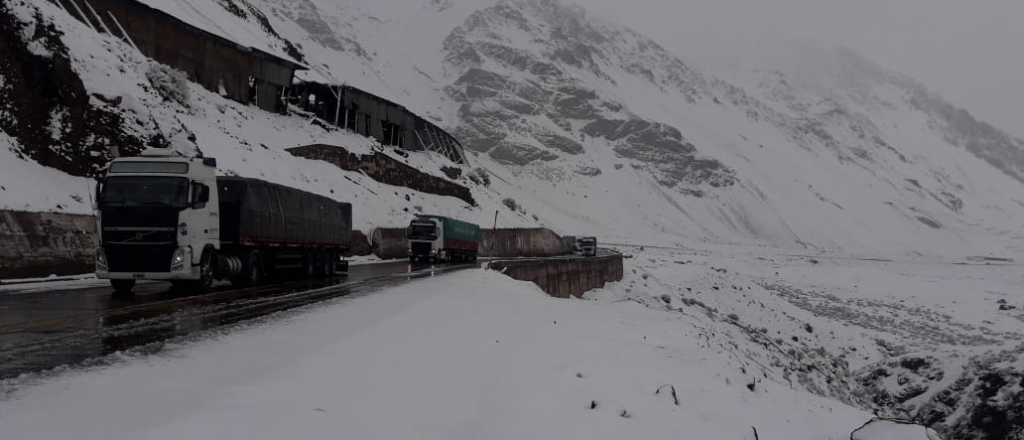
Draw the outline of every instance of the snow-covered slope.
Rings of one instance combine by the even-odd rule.
[[[497,177],[492,188],[474,187],[483,207],[469,210],[439,200],[437,209],[483,223],[506,196],[523,206],[520,213],[505,211],[510,225],[543,224],[563,232],[597,234],[612,242],[656,242],[772,245],[820,252],[969,254],[1017,254],[1010,241],[1024,205],[1016,195],[1021,186],[1022,142],[970,117],[911,80],[891,73],[846,50],[800,49],[799,69],[744,70],[725,81],[701,72],[634,31],[594,18],[583,9],[552,0],[437,1],[225,0],[216,4],[230,12],[221,27],[247,39],[266,35],[265,47],[294,52],[310,69],[299,78],[353,84],[398,102],[452,130],[472,152],[471,165],[485,167]],[[146,85],[144,62],[121,43],[89,31],[46,2],[35,2],[65,35],[74,64],[88,91],[127,98],[121,106],[126,121],[143,114],[137,132],[191,132],[202,150],[223,159],[226,170],[263,176],[327,193],[371,197],[334,170],[280,153],[282,148],[309,142],[368,145],[367,141],[309,126],[299,118],[271,115],[233,104],[195,87],[190,109],[168,108]],[[395,224],[396,209],[357,203],[369,223]],[[7,195],[0,206],[85,211],[85,203],[59,208]],[[407,205],[402,190],[390,206],[431,205],[430,197]],[[191,0],[177,0],[172,12]]]
[[[278,182],[353,203],[355,228],[367,230],[377,226],[405,226],[414,211],[447,214],[483,223],[501,208],[503,226],[525,226],[535,224],[527,215],[504,207],[497,187],[505,185],[498,179],[489,186],[476,185],[467,179],[462,182],[473,187],[478,206],[470,206],[455,198],[419,193],[406,188],[381,184],[360,173],[345,172],[326,162],[303,159],[285,152],[286,148],[317,143],[342,146],[355,153],[382,151],[372,140],[345,131],[327,130],[300,115],[280,116],[227,100],[194,84],[185,84],[186,104],[166,100],[146,76],[155,65],[118,39],[94,32],[49,1],[4,3],[14,17],[15,34],[30,40],[39,35],[36,29],[45,29],[49,47],[38,47],[42,66],[49,60],[61,75],[74,74],[87,95],[76,101],[47,100],[39,104],[46,114],[55,115],[40,121],[15,120],[17,113],[5,105],[0,117],[3,127],[32,123],[38,126],[42,141],[31,145],[5,132],[0,134],[0,208],[79,213],[90,213],[92,182],[79,176],[95,171],[94,164],[59,170],[39,166],[32,158],[56,154],[68,163],[103,162],[113,156],[111,145],[118,145],[122,152],[138,150],[152,142],[188,153],[199,151],[218,159],[219,171]],[[443,176],[440,167],[454,165],[442,157],[425,153],[411,153],[405,158],[385,148],[382,152],[434,175]],[[99,113],[116,115],[118,122],[110,127],[115,134],[102,140],[95,134],[88,118]],[[27,80],[19,78],[20,82],[4,81],[0,95],[12,94]],[[66,55],[71,69],[61,72],[59,59]],[[4,99],[0,103],[9,105],[16,102]]]

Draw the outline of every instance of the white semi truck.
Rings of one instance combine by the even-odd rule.
[[[597,241],[595,237],[580,237],[578,241],[579,254],[585,257],[590,256],[597,256]]]
[[[480,229],[478,225],[443,216],[431,215],[418,215],[411,221],[407,231],[407,238],[409,242],[408,255],[411,262],[423,260],[432,262],[437,261],[476,261],[481,235]]]
[[[329,275],[348,269],[342,255],[349,249],[351,237],[351,205],[322,196],[256,179],[217,176],[215,158],[184,157],[164,149],[147,149],[139,157],[119,158],[108,164],[106,174],[97,185],[95,207],[100,243],[96,253],[96,274],[99,279],[109,279],[116,293],[130,294],[138,280],[168,280],[176,287],[206,292],[216,279],[229,280],[237,286],[257,285],[266,275],[282,275],[284,269],[299,269],[302,276]]]

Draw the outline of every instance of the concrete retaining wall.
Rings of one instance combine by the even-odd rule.
[[[518,228],[502,229],[495,230],[489,229],[481,230],[482,234],[479,255],[489,257],[546,257],[570,254],[572,250],[570,246],[565,244],[559,235],[546,228]]]
[[[481,243],[478,254],[482,257],[518,257],[545,257],[571,254],[571,247],[565,244],[559,235],[548,229],[543,228],[499,229],[495,230],[487,229],[481,230]],[[380,258],[385,259],[403,258],[407,257],[408,242],[405,228],[378,228],[372,232],[370,239],[373,253]]]
[[[94,252],[96,240],[94,217],[87,215],[77,215],[54,213],[44,213],[17,211],[0,211],[0,278],[22,278],[47,276],[51,274],[66,275],[87,273],[94,270]]]
[[[406,258],[408,255],[408,241],[406,237],[406,230],[403,228],[378,228],[373,230],[370,236],[370,244],[373,254],[382,259],[389,259]]]
[[[535,283],[551,296],[560,298],[581,297],[587,291],[603,287],[608,282],[620,281],[623,276],[623,259],[619,253],[608,256],[594,257],[572,257],[532,260],[517,260],[495,261],[490,266],[493,270],[503,271],[507,275],[515,279]]]
[[[477,206],[469,188],[445,179],[421,172],[416,168],[396,160],[386,155],[378,153],[363,155],[352,153],[343,147],[320,144],[303,146],[286,149],[292,155],[309,159],[326,161],[344,170],[362,172],[376,181],[386,184],[405,187],[424,193],[455,197],[473,206]]]

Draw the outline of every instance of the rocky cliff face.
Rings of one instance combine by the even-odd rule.
[[[5,3],[0,5],[0,60],[4,60],[0,65],[0,130],[18,140],[21,146],[15,153],[20,156],[74,176],[96,176],[102,166],[115,155],[137,153],[148,143],[159,143],[159,138],[149,138],[123,123],[125,113],[118,110],[116,98],[90,94],[72,65],[68,49],[61,39],[62,33],[51,24],[47,24],[38,12],[31,16],[24,16],[27,10]]]
[[[532,0],[502,3],[473,13],[463,24],[451,32],[444,42],[445,60],[457,77],[444,91],[459,104],[457,133],[466,145],[504,164],[523,166],[587,153],[584,145],[595,139],[638,168],[649,170],[660,184],[669,187],[695,188],[704,185],[727,188],[735,183],[734,172],[718,161],[701,155],[698,149],[679,128],[635,114],[605,90],[619,86],[619,79],[642,80],[652,87],[677,90],[690,102],[713,99],[703,77],[653,42],[633,32],[591,19],[584,10],[554,1]]]

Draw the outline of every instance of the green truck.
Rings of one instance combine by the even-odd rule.
[[[564,244],[571,247],[575,246],[576,242],[576,237],[574,236],[562,236],[562,240]]]
[[[474,224],[443,216],[429,215],[418,215],[411,221],[407,231],[407,236],[409,243],[409,250],[408,255],[411,262],[422,261],[476,261],[481,235],[479,226]]]

